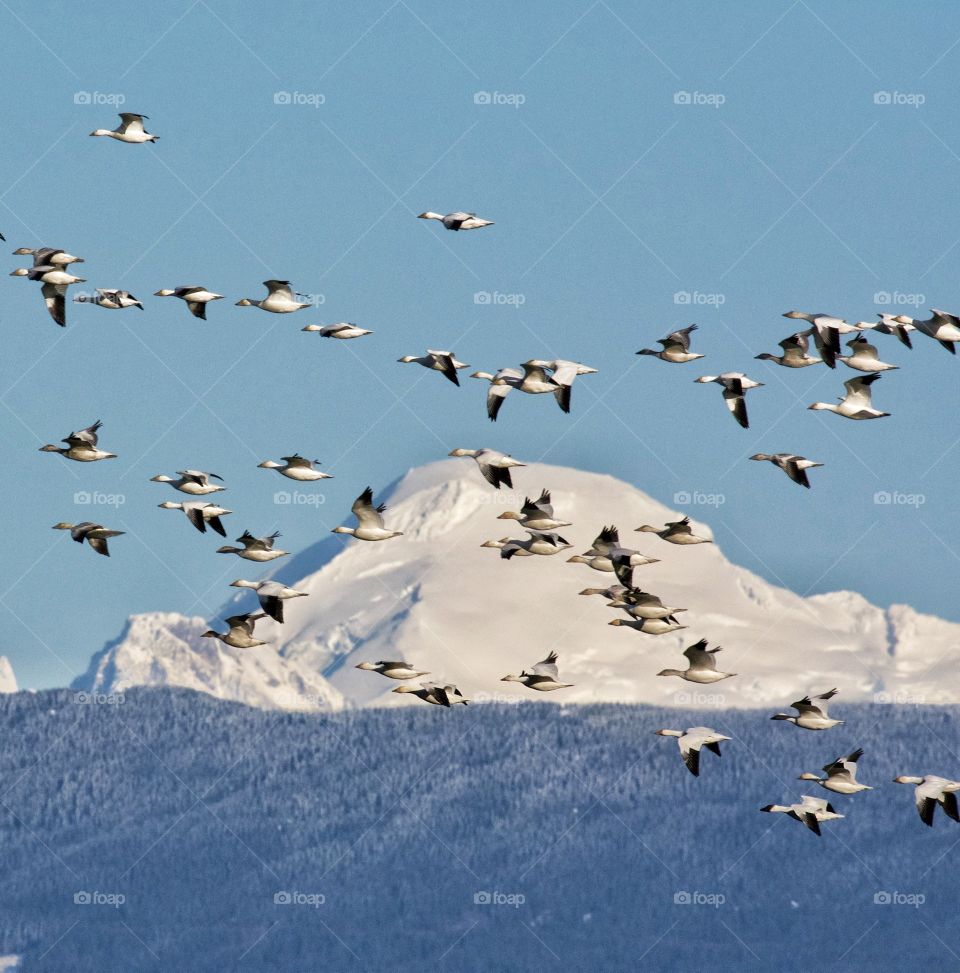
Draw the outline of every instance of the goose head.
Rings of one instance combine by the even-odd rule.
[[[40,447],[38,451],[48,452],[52,452],[61,453],[66,452],[66,449],[53,444],[47,444],[41,447]]]
[[[354,668],[367,671],[378,671],[378,667],[373,663],[365,661],[358,664]]]
[[[523,676],[509,674],[503,677],[502,677],[500,681],[516,682],[523,683],[526,681]]]
[[[111,130],[103,129],[104,128],[99,128],[88,134],[92,137],[103,136],[111,136],[115,133]]]
[[[893,782],[901,784],[910,784],[919,785],[923,783],[923,778],[914,776],[901,775],[894,778]]]
[[[10,276],[15,276],[19,277],[28,276],[31,271],[26,268],[18,268],[10,272]]]
[[[482,371],[477,371],[473,373],[468,377],[490,381],[494,381],[494,376],[490,373]]]
[[[316,324],[305,325],[301,330],[305,332],[318,332],[323,330],[323,326]]]
[[[754,356],[756,360],[764,360],[777,361],[780,359],[778,357],[769,353],[762,353]]]
[[[772,455],[762,453],[758,453],[748,457],[752,460],[761,461],[769,461],[773,459]]]
[[[836,407],[832,404],[820,402],[815,402],[808,407],[808,410],[819,411],[836,411]]]
[[[426,212],[419,214],[417,218],[420,219],[424,219],[443,220],[443,215],[430,211],[426,211]]]
[[[505,511],[498,516],[497,519],[519,521],[523,519],[521,514],[514,511]]]
[[[178,482],[170,477],[162,474],[150,478],[151,482],[169,483]]]
[[[683,677],[685,673],[682,671],[670,668],[665,669],[657,673],[657,676],[676,676]],[[613,622],[609,623],[613,625]]]
[[[159,508],[166,509],[183,509],[183,504],[170,501],[165,501],[157,505]]]
[[[216,553],[241,553],[246,549],[233,546],[220,546],[216,551]]]
[[[480,545],[483,549],[484,548],[502,549],[504,545],[507,541],[507,539],[502,539],[498,541],[492,540],[486,541]]]
[[[797,717],[795,716],[779,713],[770,717],[771,720],[780,721],[785,721],[789,722],[796,723]]]
[[[807,772],[804,772],[796,778],[799,780],[822,782],[824,779],[815,774]]]
[[[402,685],[397,687],[392,690],[393,693],[416,693],[420,691],[414,687],[405,685]]]
[[[448,453],[448,456],[453,457],[475,457],[477,453],[477,450],[457,448]]]
[[[273,469],[280,469],[284,468],[282,464],[276,462],[271,460],[267,460],[258,464],[258,468]]]
[[[338,534],[346,534],[353,535],[355,532],[355,528],[352,528],[340,525],[334,528],[331,532]]]
[[[52,529],[65,530],[72,530],[75,525],[65,522],[61,522],[54,524]]]
[[[235,306],[245,307],[252,306],[256,303],[250,299],[244,298],[236,302]]]
[[[408,355],[402,357],[397,360],[400,363],[409,363],[417,361],[417,357]]]
[[[649,348],[645,348],[638,351],[635,355],[650,356],[659,357],[660,352]]]
[[[655,730],[656,735],[668,737],[674,737],[678,738],[684,735],[682,731],[670,729],[661,729],[656,731]]]

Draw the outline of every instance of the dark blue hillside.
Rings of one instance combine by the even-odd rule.
[[[78,704],[67,690],[0,697],[0,954],[23,954],[26,970],[257,970],[680,970],[916,969],[920,954],[939,970],[960,966],[956,871],[960,826],[938,814],[933,830],[921,825],[911,789],[889,783],[895,773],[960,775],[954,709],[836,705],[846,725],[819,735],[769,721],[760,713],[681,713],[644,707],[477,706],[449,711],[425,706],[318,716],[255,711],[183,690],[140,690],[120,704]],[[761,805],[824,792],[793,779],[862,744],[861,778],[878,790],[833,801],[847,819],[825,824],[821,840],[786,816],[759,814]],[[721,760],[704,753],[699,780],[686,773],[674,740],[655,737],[654,729],[706,723],[735,737]]]

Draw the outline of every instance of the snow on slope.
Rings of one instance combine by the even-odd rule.
[[[513,472],[517,491],[495,491],[480,477],[473,460],[446,460],[409,471],[388,494],[387,526],[404,531],[404,537],[372,545],[337,536],[324,539],[277,569],[272,576],[311,594],[286,604],[286,625],[261,622],[257,632],[274,645],[237,652],[198,637],[207,623],[168,613],[136,616],[123,636],[96,657],[84,682],[103,688],[168,681],[263,705],[292,706],[286,692],[302,682],[304,693],[323,696],[324,676],[333,687],[323,705],[354,704],[422,704],[390,693],[396,682],[353,668],[360,660],[403,659],[459,685],[472,698],[519,699],[538,695],[499,677],[539,661],[552,649],[560,654],[561,678],[576,685],[549,698],[567,702],[622,701],[675,705],[781,706],[807,692],[841,687],[841,700],[888,698],[934,702],[960,702],[960,673],[953,663],[960,625],[916,613],[906,605],[879,609],[854,592],[841,592],[802,598],[730,563],[714,544],[680,548],[632,531],[641,524],[675,519],[675,512],[614,477],[540,464]],[[542,486],[550,488],[558,517],[575,524],[561,531],[577,551],[586,550],[602,524],[618,524],[624,543],[662,561],[635,571],[635,583],[688,610],[680,619],[689,629],[657,638],[606,624],[619,615],[598,596],[578,597],[582,587],[605,587],[614,577],[567,561],[565,556],[501,559],[495,550],[479,548],[483,540],[526,536],[516,523],[494,519],[505,509],[518,509],[524,494],[537,495]],[[704,688],[655,674],[663,667],[683,668],[682,648],[702,637],[723,646],[719,667],[738,676]],[[242,592],[229,602],[224,614],[255,607],[253,593]],[[696,532],[710,536],[709,527],[699,523]],[[262,685],[271,677],[281,685]]]
[[[8,659],[4,656],[0,656],[0,693],[12,693],[17,691],[17,684],[12,667]]]

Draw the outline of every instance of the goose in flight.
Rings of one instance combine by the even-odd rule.
[[[444,215],[429,211],[417,215],[419,219],[438,220],[444,225],[445,229],[454,231],[471,230],[493,225],[493,221],[478,218],[475,213],[455,212]]]
[[[485,380],[489,382],[486,400],[488,418],[492,421],[496,421],[499,412],[506,397],[512,389],[519,387],[523,380],[524,372],[511,368],[503,368],[493,374],[482,371],[473,372],[469,377]]]
[[[75,297],[74,302],[91,304],[108,309],[123,309],[135,306],[144,311],[142,303],[129,292],[121,289],[112,289],[96,288],[94,295],[82,294]]]
[[[692,324],[686,328],[678,330],[657,341],[662,346],[662,350],[642,349],[635,353],[642,356],[652,356],[669,363],[685,363],[706,357],[702,354],[690,353],[690,335],[693,331],[698,330],[698,325]]]
[[[844,794],[852,794],[873,788],[856,781],[857,763],[864,752],[861,747],[846,756],[839,757],[834,761],[826,765],[822,769],[826,774],[826,778],[810,773],[802,773],[798,779],[817,782],[821,787],[834,792]]]
[[[225,635],[209,629],[201,635],[205,638],[215,638],[232,647],[242,649],[255,647],[268,644],[266,641],[255,639],[254,634],[255,623],[265,616],[263,612],[234,615],[224,619],[229,631]]]
[[[779,713],[772,716],[772,720],[789,722],[801,728],[814,731],[827,730],[844,722],[840,720],[831,719],[828,714],[827,702],[838,692],[835,688],[814,697],[807,696],[790,704],[797,712],[796,716]]]
[[[553,394],[559,406],[564,413],[569,413],[573,382],[577,376],[598,373],[596,369],[578,362],[563,360],[531,360],[523,365],[524,368],[547,369],[552,373],[549,377],[549,381],[554,385]]]
[[[841,819],[845,816],[837,813],[833,807],[827,800],[804,795],[799,803],[788,806],[772,804],[759,809],[764,812],[784,813],[803,824],[817,835],[821,836],[820,823],[829,820]]]
[[[566,688],[570,688],[574,685],[560,682],[557,664],[558,657],[556,652],[551,651],[545,659],[527,670],[522,670],[518,676],[510,674],[502,677],[501,681],[516,682],[521,683],[530,689],[542,692],[546,692]]]
[[[912,319],[897,315],[892,315],[884,313],[878,314],[880,321],[869,326],[864,322],[860,322],[864,327],[885,334],[895,336],[908,348],[912,349],[912,344],[910,332],[917,330],[912,323]]]
[[[271,279],[263,282],[268,291],[267,297],[258,301],[253,299],[243,298],[234,306],[249,307],[256,307],[272,313],[292,313],[311,306],[310,304],[296,301],[289,281]]]
[[[796,311],[790,311],[783,314],[785,318],[804,320],[810,323],[812,327],[802,334],[813,337],[817,349],[824,363],[831,368],[835,368],[836,359],[840,352],[840,335],[849,333],[859,330],[856,326],[849,324],[845,320],[821,313],[808,313]]]
[[[206,320],[206,304],[219,299],[223,299],[224,295],[214,293],[199,285],[182,286],[172,289],[160,289],[153,296],[164,297],[174,296],[185,301],[190,312],[194,316],[202,320]]]
[[[557,554],[564,550],[568,549],[573,546],[559,535],[554,533],[540,531],[527,528],[527,532],[530,536],[527,540],[508,539],[504,542],[486,542],[483,546],[495,544],[500,550],[500,557],[508,560],[521,551],[534,555],[547,556]]]
[[[201,533],[205,532],[208,524],[213,531],[226,538],[226,533],[220,518],[233,512],[232,511],[210,502],[200,501],[186,501],[179,503],[165,501],[157,506],[163,509],[175,509],[182,510],[192,525]]]
[[[782,355],[778,356],[767,353],[762,353],[755,356],[756,360],[765,360],[772,361],[781,366],[792,368],[799,368],[822,363],[823,359],[810,356],[808,352],[808,332],[800,331],[786,338],[778,343],[782,351]]]
[[[790,479],[800,485],[809,489],[810,485],[806,471],[811,468],[822,467],[823,463],[810,460],[798,455],[784,453],[772,454],[756,453],[749,458],[756,461],[769,461],[785,472]]]
[[[62,327],[66,326],[65,311],[67,288],[71,285],[87,281],[57,267],[48,265],[41,265],[31,269],[19,268],[11,272],[11,276],[25,276],[32,281],[42,283],[41,294],[48,312],[55,322]]]
[[[608,602],[617,600],[626,594],[636,589],[632,589],[627,586],[618,583],[604,588],[588,588],[581,590],[578,594],[582,596],[588,596],[599,595],[604,597]]]
[[[452,457],[470,457],[475,460],[481,473],[486,480],[498,490],[502,484],[509,489],[513,488],[510,469],[516,467],[522,467],[527,465],[499,451],[488,448],[483,448],[474,450],[458,448],[451,451],[448,455]]]
[[[901,775],[893,779],[895,783],[916,785],[915,796],[916,805],[921,819],[925,825],[932,827],[936,808],[939,803],[944,813],[955,821],[960,821],[956,793],[960,788],[960,781],[952,781],[939,776],[927,775],[922,777]]]
[[[744,428],[749,428],[749,424],[745,401],[745,392],[753,388],[762,387],[764,383],[755,382],[742,373],[730,372],[714,376],[702,376],[693,381],[700,384],[711,383],[716,383],[722,386],[724,400],[729,410],[739,424]]]
[[[710,539],[694,535],[691,527],[689,517],[685,517],[680,520],[673,522],[667,522],[663,529],[650,525],[646,525],[636,528],[637,532],[653,533],[666,542],[677,545],[689,545],[714,542]]]
[[[609,588],[603,591],[596,589],[588,589],[579,593],[600,593],[607,594],[609,607],[622,608],[635,618],[642,619],[657,619],[668,618],[687,609],[678,607],[664,605],[661,599],[657,596],[637,588],[629,588],[621,585]]]
[[[67,443],[66,448],[52,444],[47,444],[39,448],[39,451],[57,453],[66,458],[80,462],[92,462],[112,458],[118,458],[115,454],[98,449],[98,431],[103,424],[99,419],[94,424],[76,432],[72,432],[60,442]]]
[[[955,342],[960,341],[960,317],[937,309],[931,309],[932,318],[925,320],[918,320],[905,315],[899,315],[892,319],[902,325],[910,325],[919,332],[937,341],[948,351],[952,354],[956,354]]]
[[[375,542],[385,540],[402,535],[403,531],[392,531],[385,528],[382,514],[386,507],[385,503],[374,507],[372,489],[369,485],[352,505],[351,510],[357,520],[358,524],[356,528],[337,526],[331,532],[351,535],[359,540]]]
[[[688,728],[684,731],[672,729],[661,729],[656,731],[657,735],[677,738],[680,754],[687,769],[695,776],[699,776],[699,762],[701,748],[706,748],[719,757],[722,756],[719,744],[732,739],[710,728],[701,726]]]
[[[573,526],[568,522],[555,520],[550,491],[543,489],[539,498],[535,500],[525,497],[523,505],[519,513],[512,511],[505,511],[498,515],[497,519],[518,521],[523,527],[534,530],[549,531],[564,527]]]
[[[404,661],[379,661],[375,663],[366,661],[358,664],[354,668],[367,671],[375,671],[388,678],[399,680],[405,680],[430,674],[426,671],[421,671]]]
[[[421,683],[419,689],[408,685],[402,685],[393,689],[392,693],[412,694],[425,702],[450,708],[453,704],[462,704],[466,705],[469,701],[455,685],[442,685],[431,683]]]
[[[110,557],[107,543],[108,538],[120,536],[126,532],[107,529],[102,525],[90,522],[82,522],[78,524],[72,524],[63,522],[54,525],[53,529],[70,531],[73,540],[81,544],[86,540],[96,553]]]
[[[878,373],[874,373],[854,378],[843,383],[846,393],[845,397],[839,399],[839,404],[815,402],[807,408],[816,411],[829,411],[851,420],[866,420],[890,416],[890,414],[873,408],[872,404],[871,385],[882,376]]]
[[[842,362],[847,366],[858,371],[870,373],[897,369],[899,366],[882,362],[879,359],[877,348],[864,337],[861,332],[845,344],[851,349],[851,354],[844,356],[837,356],[837,360]]]
[[[660,635],[684,629],[688,627],[679,623],[675,616],[669,615],[663,618],[636,618],[632,617],[627,619],[617,618],[608,622],[608,625],[618,627],[628,627],[644,634],[655,635]],[[674,674],[681,674],[674,670],[665,670],[659,675]]]
[[[299,597],[307,597],[309,593],[286,586],[278,582],[269,580],[256,582],[243,579],[232,581],[230,586],[251,589],[256,591],[260,606],[264,613],[279,623],[284,623],[284,614],[283,607],[284,601]]]
[[[497,540],[488,540],[480,545],[483,548],[496,549],[501,550],[508,545],[518,545],[520,542],[515,541],[508,537]],[[534,556],[532,551],[523,546],[515,546],[512,552],[511,556],[525,557],[528,556]]]
[[[177,490],[186,494],[194,496],[202,496],[224,491],[225,487],[209,483],[211,479],[222,480],[217,474],[194,470],[177,471],[177,479],[162,474],[151,477],[151,482],[167,483]]]
[[[93,137],[103,136],[127,143],[134,143],[157,142],[159,137],[144,131],[143,120],[149,116],[128,112],[120,112],[119,116],[121,120],[120,126],[113,130],[98,128],[89,134]]]
[[[450,381],[455,385],[460,386],[457,370],[466,368],[470,366],[457,360],[453,352],[428,349],[425,356],[405,356],[397,360],[401,363],[416,363],[426,368],[439,371]]]
[[[352,323],[343,322],[324,326],[314,324],[305,326],[301,331],[319,333],[321,337],[345,340],[375,333],[370,330],[363,329]]]
[[[279,530],[263,538],[256,538],[249,531],[246,531],[235,541],[243,546],[241,547],[223,546],[217,549],[217,553],[224,553],[235,554],[242,558],[258,562],[264,562],[288,555],[288,551],[274,550],[273,546],[276,538],[280,536]]]
[[[632,586],[632,568],[660,562],[655,558],[648,558],[637,551],[621,547],[618,529],[613,525],[609,527],[605,526],[594,540],[590,549],[584,555],[576,555],[568,559],[568,563],[583,563],[595,570],[615,573],[620,583],[628,587]]]
[[[687,647],[683,653],[689,662],[687,670],[665,669],[660,671],[657,676],[675,676],[690,682],[701,684],[709,684],[737,675],[733,673],[724,673],[717,670],[715,654],[721,651],[721,647],[707,649],[707,639],[702,639],[697,643]]]
[[[83,258],[72,255],[62,249],[46,247],[40,248],[22,248],[13,251],[13,255],[31,255],[33,259],[33,267],[48,266],[63,268],[72,263],[81,263],[85,262]]]
[[[308,460],[296,453],[291,456],[281,457],[281,464],[271,460],[266,460],[258,464],[258,468],[271,469],[275,470],[281,475],[297,481],[314,481],[333,477],[314,468],[315,465],[319,465],[319,460]]]

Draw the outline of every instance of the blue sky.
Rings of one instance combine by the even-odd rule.
[[[879,604],[898,602],[960,620],[954,588],[960,549],[955,513],[958,441],[955,413],[958,362],[923,337],[911,351],[880,335],[882,357],[903,366],[876,385],[875,402],[894,417],[861,424],[804,409],[814,399],[833,400],[852,371],[815,368],[794,372],[753,360],[793,329],[780,315],[791,307],[871,321],[879,310],[958,309],[960,124],[953,71],[960,26],[956,5],[926,5],[923,19],[907,4],[742,3],[717,5],[604,2],[281,4],[264,18],[262,4],[195,2],[135,10],[94,2],[37,18],[35,5],[14,0],[0,8],[0,52],[12,85],[3,110],[0,217],[10,271],[16,246],[58,245],[83,256],[88,286],[125,287],[147,304],[144,313],[70,304],[65,332],[47,318],[35,284],[1,275],[0,415],[7,445],[4,591],[0,597],[0,646],[25,686],[65,685],[132,612],[163,609],[210,615],[221,606],[238,569],[159,502],[180,497],[147,479],[190,466],[214,470],[228,479],[229,535],[282,529],[284,547],[296,552],[326,534],[368,482],[376,489],[455,446],[495,446],[519,457],[613,473],[669,504],[677,493],[723,495],[723,505],[686,508],[711,523],[730,558],[803,594],[852,587]],[[601,371],[575,385],[571,417],[541,398],[509,399],[495,427],[486,420],[481,382],[455,387],[396,358],[447,346],[475,368],[493,369],[533,357],[582,359]],[[322,507],[279,508],[271,500],[286,482],[255,465],[297,449],[333,472]],[[750,396],[751,429],[743,432],[726,413],[717,388],[693,385],[696,375],[738,369],[768,384]],[[85,467],[36,450],[99,417],[103,444],[121,459]],[[260,297],[264,278],[288,278],[319,306],[287,317],[232,306],[241,296]],[[692,321],[705,362],[683,367],[635,357],[635,350]],[[49,529],[55,521],[93,518],[128,531],[104,560]],[[86,135],[114,123],[121,108],[146,113],[159,143],[134,147]],[[791,451],[825,462],[807,493],[749,454]],[[200,323],[177,301],[151,298],[153,290],[191,282],[228,294]],[[497,222],[491,229],[455,235],[414,215],[465,208]],[[377,333],[351,344],[300,333],[307,323],[353,320]],[[77,491],[123,495],[121,507],[76,505]],[[876,504],[876,492],[921,497],[923,503]],[[507,295],[478,305],[476,293]]]

